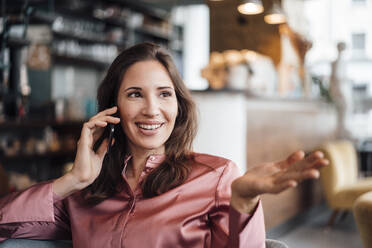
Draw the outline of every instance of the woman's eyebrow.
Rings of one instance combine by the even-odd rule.
[[[165,89],[170,89],[174,90],[174,88],[169,86],[162,86],[157,88],[160,90]]]
[[[123,91],[134,90],[142,90],[142,88],[138,87],[130,87],[126,89]]]

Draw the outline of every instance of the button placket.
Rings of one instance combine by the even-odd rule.
[[[130,203],[130,215],[133,215],[135,210],[136,200],[135,196],[134,198],[131,198]]]

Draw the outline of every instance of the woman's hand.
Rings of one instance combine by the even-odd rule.
[[[58,195],[64,197],[75,191],[80,190],[90,185],[98,176],[101,170],[103,160],[107,151],[108,143],[107,137],[102,143],[96,152],[92,149],[95,143],[104,131],[104,128],[110,123],[116,124],[120,122],[120,118],[111,116],[118,111],[116,106],[105,110],[92,117],[88,122],[84,123],[78,143],[77,148],[77,152],[72,170],[60,178],[54,181],[53,186],[54,192]]]
[[[303,151],[298,151],[289,156],[286,160],[278,162],[266,163],[248,170],[244,175],[236,179],[232,184],[232,190],[231,205],[240,212],[248,213],[252,211],[256,205],[258,200],[258,196],[265,193],[272,193],[277,194],[289,188],[296,187],[298,183],[306,179],[314,179],[319,177],[319,168],[320,168],[328,164],[328,160],[324,159],[324,156],[322,152],[318,151],[312,153],[306,157]]]

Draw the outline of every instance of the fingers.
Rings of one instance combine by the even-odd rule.
[[[297,186],[299,184],[294,180],[287,180],[289,181],[285,181],[279,184],[276,184],[272,189],[270,193],[276,194],[280,193],[285,190],[289,188],[293,188]]]
[[[304,180],[309,179],[315,179],[319,178],[319,171],[316,169],[312,168],[304,171],[290,171],[282,172],[274,179],[274,183],[277,184],[281,184],[287,181],[288,181],[292,180],[297,182],[298,183]]]
[[[294,163],[295,163],[301,160],[305,157],[305,155],[304,151],[300,150],[301,151],[297,151],[291,154],[286,160],[278,162],[277,165],[279,168],[284,169],[288,168],[288,167]]]
[[[318,159],[324,158],[324,154],[320,151],[316,151],[311,153],[310,153],[305,159],[310,162],[313,162]]]
[[[92,117],[91,118],[90,120],[95,119],[102,116],[112,115],[116,113],[118,109],[117,106],[113,106],[113,107],[106,109],[98,113]]]
[[[117,106],[110,108],[103,111],[92,117],[88,122],[84,123],[81,133],[81,136],[79,142],[81,144],[87,144],[91,148],[96,141],[103,133],[105,127],[110,123],[117,124],[120,122],[120,118],[112,116],[111,115],[117,112]]]
[[[109,139],[105,138],[99,147],[97,151],[97,155],[103,160],[103,159],[107,152],[108,148],[108,140]],[[115,142],[115,138],[113,138],[111,143],[111,147]]]
[[[95,123],[100,122],[100,123],[105,122],[107,126],[108,123],[111,123],[116,124],[120,122],[120,118],[111,116],[102,116],[92,119],[91,120],[87,122],[89,128],[93,128]]]
[[[88,144],[88,145],[90,148],[93,144],[93,129],[97,127],[105,128],[103,127],[107,126],[107,122],[98,120],[91,120],[91,121],[84,123],[81,133],[80,139],[79,140],[79,144]]]
[[[303,159],[291,164],[291,165],[286,168],[290,171],[302,171],[314,168],[320,168],[328,164],[329,162],[328,160],[324,158],[324,154],[322,152],[318,151],[317,151],[310,154]]]

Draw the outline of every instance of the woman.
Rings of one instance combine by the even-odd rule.
[[[248,171],[244,176],[238,178],[238,170],[234,163],[224,158],[190,152],[196,128],[195,110],[190,94],[184,85],[170,56],[156,44],[144,43],[125,50],[115,59],[98,90],[99,113],[83,125],[73,169],[65,175],[53,181],[37,185],[21,193],[10,195],[1,200],[0,241],[9,238],[56,239],[72,239],[74,247],[256,247],[264,247],[265,235],[262,209],[258,197],[264,193],[277,193],[294,186],[303,179],[319,177],[317,169],[327,163],[320,152],[316,152],[305,158],[303,152],[296,152],[285,161],[265,164]],[[108,140],[109,132],[108,124],[115,124],[114,138],[110,145]]]

